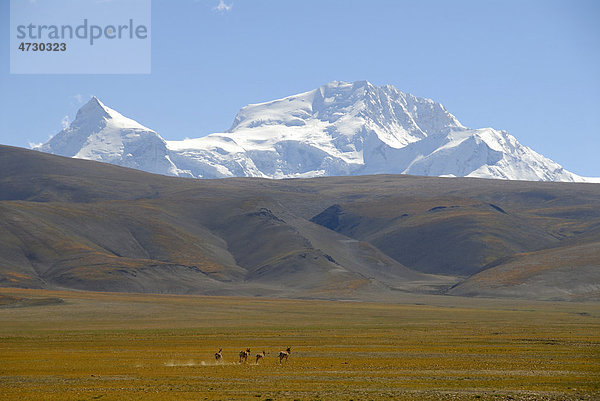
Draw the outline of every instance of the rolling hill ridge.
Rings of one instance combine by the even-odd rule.
[[[543,299],[600,300],[600,256],[600,185],[581,183],[540,183],[470,178],[446,178],[388,175],[278,180],[239,178],[200,180],[163,176],[92,161],[72,159],[24,149],[0,146],[0,285],[37,288],[69,288],[85,290],[240,295],[333,299],[394,300],[394,293],[425,292],[475,296],[504,296]]]

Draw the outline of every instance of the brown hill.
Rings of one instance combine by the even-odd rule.
[[[521,254],[509,258],[497,266],[485,270],[471,277],[464,282],[449,290],[449,294],[468,296],[501,296],[523,298],[555,300],[560,299],[583,301],[588,300],[600,300],[600,241],[580,245],[568,246]]]
[[[552,251],[574,254],[567,266],[545,257],[544,269],[526,279],[538,282],[557,270],[583,263],[592,273],[600,268],[597,254],[582,251],[597,243],[600,224],[600,184],[541,183],[383,175],[284,180],[247,179],[201,180],[165,177],[91,161],[71,159],[0,145],[0,286],[51,288],[63,287],[90,290],[254,295],[391,300],[397,291],[441,292],[472,274],[514,263],[524,253]],[[571,298],[584,295],[578,283],[568,284],[569,296],[562,290],[542,297]],[[499,290],[473,291],[462,292],[477,295],[513,295]],[[460,285],[450,291],[459,294]]]

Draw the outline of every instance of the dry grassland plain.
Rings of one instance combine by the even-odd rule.
[[[404,303],[392,304],[243,298],[0,289],[0,400],[387,400],[600,400],[600,304],[539,302],[407,295]],[[247,363],[238,364],[238,352],[250,346],[252,353]],[[287,363],[279,364],[278,352],[290,346],[292,351]],[[223,347],[223,363],[217,364],[213,354]],[[265,350],[267,355],[257,366],[254,355]]]

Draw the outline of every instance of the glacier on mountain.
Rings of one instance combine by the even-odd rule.
[[[473,177],[538,181],[586,181],[586,179],[567,171],[551,160],[522,145],[507,132],[490,128],[472,129],[465,127],[439,103],[401,92],[389,85],[378,87],[364,81],[352,83],[335,81],[311,91],[264,103],[247,105],[238,112],[229,130],[199,138],[176,141],[166,141],[153,131],[107,107],[94,97],[81,108],[72,124],[36,149],[65,156],[95,160],[167,175],[202,178],[247,177],[283,178],[391,173],[436,176]]]
[[[158,134],[135,121],[126,117],[106,106],[97,97],[93,98],[80,108],[73,122],[47,142],[34,148],[41,151],[76,158],[86,159],[110,163],[159,174],[177,175],[181,173],[170,159],[166,143]]]

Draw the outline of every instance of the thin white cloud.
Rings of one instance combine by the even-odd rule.
[[[233,7],[233,3],[229,4],[230,5],[226,4],[224,0],[219,0],[219,4],[213,8],[213,11],[221,12],[222,13],[231,11],[232,7]]]
[[[28,141],[28,146],[29,144],[30,149],[36,149],[42,146],[43,144],[42,142],[38,143],[33,143],[35,142]]]

